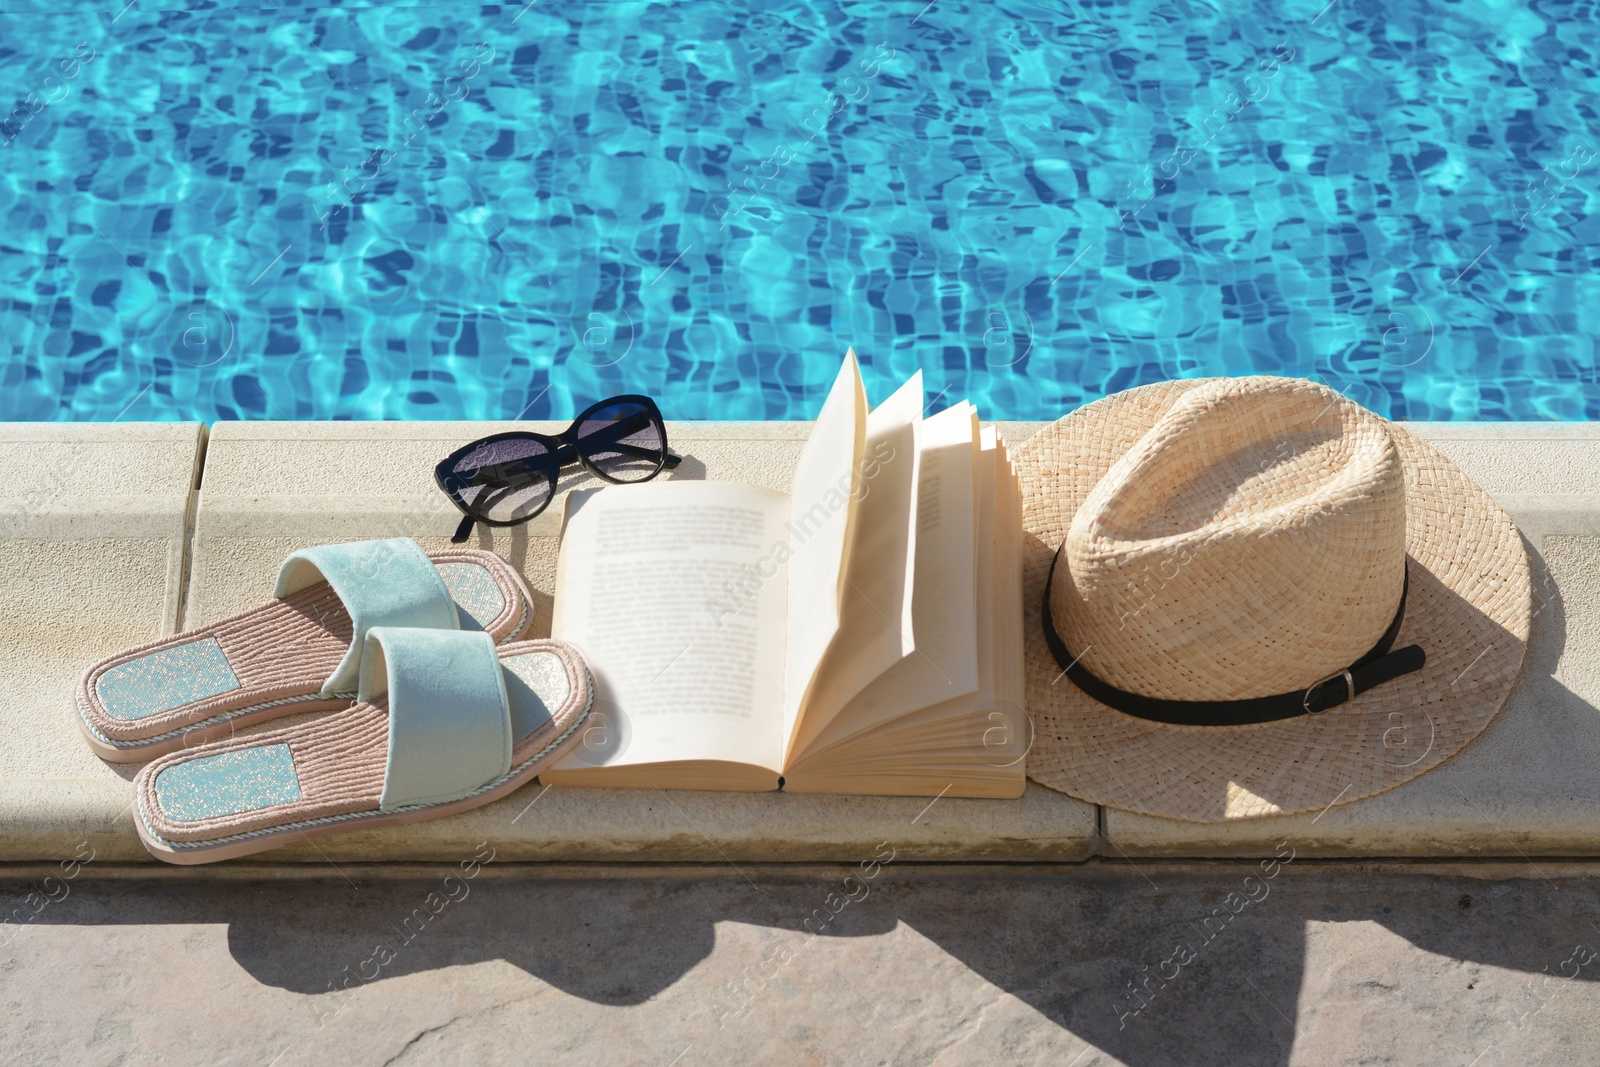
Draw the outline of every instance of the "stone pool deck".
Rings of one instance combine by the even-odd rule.
[[[936,862],[1245,857],[1268,853],[1286,839],[1307,857],[1473,858],[1548,856],[1600,858],[1600,427],[1587,424],[1411,424],[1499,499],[1522,528],[1534,563],[1536,614],[1529,657],[1507,707],[1480,741],[1442,769],[1380,797],[1323,812],[1216,826],[1180,823],[1094,807],[1034,785],[1016,802],[759,795],[528,788],[498,803],[459,817],[289,846],[259,858],[275,865],[449,860],[488,840],[504,862],[853,862],[891,838],[903,859]],[[87,843],[102,863],[150,863],[130,824],[127,783],[135,768],[106,766],[83,745],[70,709],[72,684],[85,665],[119,648],[231,614],[265,598],[280,558],[293,547],[326,541],[405,534],[430,547],[444,546],[459,517],[431,483],[432,464],[453,447],[511,423],[242,423],[200,425],[0,425],[0,491],[5,522],[0,552],[10,578],[0,599],[9,632],[0,654],[0,863],[59,861]],[[784,488],[809,427],[803,423],[681,423],[669,427],[675,449],[688,457],[674,477],[738,480]],[[548,632],[559,503],[539,520],[510,530],[477,530],[475,544],[498,551],[522,570],[536,594],[534,633]],[[1001,423],[1008,442],[1019,445],[1038,425]]]
[[[1595,970],[1572,946],[1599,942],[1590,922],[1600,908],[1600,877],[1590,864],[1509,861],[1385,864],[1295,860],[1268,884],[1271,892],[1214,933],[1195,932],[1256,867],[1253,863],[892,864],[820,928],[817,917],[854,867],[771,865],[628,868],[502,865],[496,857],[431,918],[424,902],[442,889],[440,872],[320,866],[320,878],[225,863],[204,881],[176,868],[139,868],[144,877],[104,879],[93,864],[0,951],[0,1044],[8,1064],[388,1067],[419,1064],[668,1067],[815,1065],[850,1067],[1174,1067],[1515,1067],[1600,1063]],[[19,906],[34,883],[9,883],[0,869],[0,905]],[[1177,972],[1170,960],[1179,939],[1195,956]]]

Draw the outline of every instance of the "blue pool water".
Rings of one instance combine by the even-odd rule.
[[[1283,3],[721,2],[470,4],[0,0],[0,419],[557,418],[612,392],[650,392],[671,418],[799,418],[813,415],[848,343],[861,355],[874,401],[920,366],[934,407],[969,396],[989,418],[1047,419],[1109,392],[1154,379],[1257,371],[1316,376],[1388,416],[1413,419],[1600,418],[1600,203],[1600,14],[1593,0],[1287,0]]]

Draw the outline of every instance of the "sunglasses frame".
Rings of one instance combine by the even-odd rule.
[[[464,518],[452,540],[453,544],[465,542],[474,524],[504,528],[523,524],[542,514],[556,497],[561,471],[578,464],[594,476],[612,484],[636,484],[654,479],[663,469],[675,469],[683,459],[669,450],[665,421],[658,406],[650,397],[639,394],[623,394],[598,401],[579,413],[564,432],[556,435],[527,431],[507,431],[479,438],[451,452],[434,467],[435,482]],[[459,498],[451,480],[463,489],[469,486],[453,476],[452,469],[461,459],[485,445],[508,440],[534,440],[547,447],[546,461],[539,465],[548,478],[550,490],[543,503],[529,514],[511,520],[497,520],[480,516]],[[586,419],[602,409],[624,403],[636,404],[644,408],[661,430],[662,455],[655,468],[646,477],[627,479],[616,478],[599,469],[579,447],[578,429]]]

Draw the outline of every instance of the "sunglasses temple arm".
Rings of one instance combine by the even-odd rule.
[[[453,544],[465,543],[468,539],[476,521],[472,515],[466,515],[451,538]]]
[[[665,457],[663,466],[667,469],[676,469],[681,463],[683,457],[672,453],[668,452]]]

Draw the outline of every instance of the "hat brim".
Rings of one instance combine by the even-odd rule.
[[[1205,378],[1137,387],[1089,404],[1040,432],[1014,453],[1023,484],[1024,607],[1026,620],[1026,705],[1036,734],[1027,773],[1039,783],[1087,801],[1157,816],[1201,823],[1318,810],[1372,796],[1407,782],[1455,756],[1483,731],[1504,703],[1522,667],[1531,618],[1531,580],[1526,549],[1510,517],[1444,455],[1406,430],[1389,424],[1406,472],[1409,589],[1406,614],[1396,645],[1419,644],[1427,654],[1426,666],[1321,714],[1241,727],[1173,726],[1135,718],[1098,703],[1067,679],[1043,640],[1040,607],[1049,566],[1079,506],[1117,458],[1134,446],[1177,399]]]

